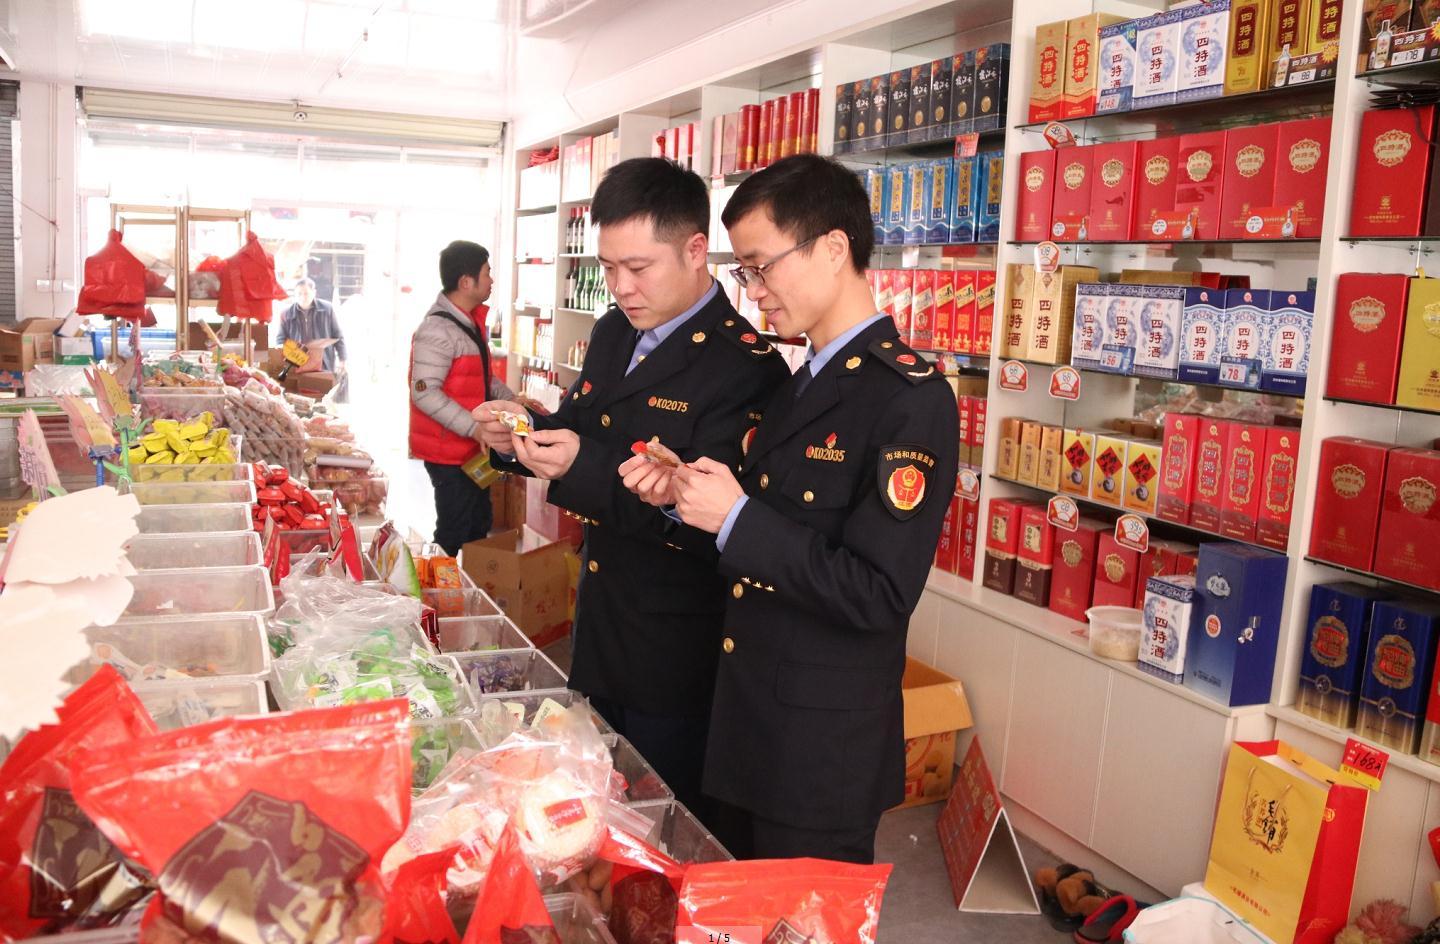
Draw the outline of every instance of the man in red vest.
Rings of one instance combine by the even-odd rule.
[[[486,321],[493,282],[488,251],[474,242],[454,241],[441,252],[439,262],[442,290],[413,335],[410,380],[409,450],[412,457],[423,460],[434,488],[437,519],[434,540],[451,556],[457,555],[464,544],[487,536],[493,521],[489,490],[478,487],[461,467],[483,449],[480,427],[470,412],[485,400],[514,398],[513,392],[492,376]]]

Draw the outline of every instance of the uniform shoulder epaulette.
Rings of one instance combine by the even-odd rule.
[[[717,327],[717,333],[756,358],[768,356],[778,356],[775,346],[768,340],[760,336],[758,330],[747,319],[736,316],[722,318]]]
[[[871,344],[869,350],[881,361],[893,369],[912,384],[918,384],[930,379],[944,376],[938,369],[906,345],[896,340],[880,340]]]

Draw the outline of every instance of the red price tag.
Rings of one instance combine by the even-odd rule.
[[[1047,240],[1035,245],[1035,265],[1038,272],[1043,273],[1053,273],[1058,271],[1061,255],[1060,247],[1055,242]]]
[[[1047,508],[1047,518],[1050,524],[1061,529],[1073,532],[1078,530],[1078,524],[1080,513],[1078,506],[1074,500],[1065,496],[1054,496],[1049,500]]]
[[[1389,760],[1389,753],[1351,738],[1347,740],[1342,758],[1340,770],[1371,790],[1378,790]]]
[[[762,944],[764,937],[763,929],[757,926],[726,928],[691,927],[675,927],[675,944]]]
[[[978,145],[980,138],[979,133],[966,133],[957,136],[955,140],[955,158],[966,158],[974,156],[978,151]]]
[[[1042,134],[1052,149],[1076,145],[1076,140],[1074,133],[1065,125],[1059,122],[1052,121],[1044,127]]]
[[[1001,365],[1000,386],[1004,390],[1016,392],[1025,392],[1028,388],[1028,371],[1026,365],[1018,361],[1010,360]]]
[[[960,470],[957,481],[957,490],[962,499],[978,502],[980,489],[980,477],[974,469],[965,468]]]
[[[1073,367],[1066,364],[1057,368],[1052,372],[1049,393],[1052,398],[1074,401],[1079,399],[1081,388],[1081,374]]]

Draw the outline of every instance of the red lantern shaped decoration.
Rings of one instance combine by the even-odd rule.
[[[227,259],[220,275],[220,290],[216,308],[221,316],[231,316],[266,324],[272,319],[273,301],[287,299],[288,295],[276,280],[274,257],[266,252],[254,232],[249,232],[243,249]]]

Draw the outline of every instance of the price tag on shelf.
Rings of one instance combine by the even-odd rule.
[[[1073,367],[1068,365],[1064,365],[1055,369],[1052,373],[1050,382],[1049,393],[1052,398],[1073,401],[1078,400],[1081,392],[1081,373]]]
[[[1042,132],[1045,139],[1052,149],[1069,146],[1073,146],[1076,142],[1075,136],[1069,127],[1059,122],[1053,121],[1046,125]]]
[[[715,927],[691,927],[675,927],[674,944],[761,944],[764,940],[764,930],[757,926],[729,927],[725,928]]]
[[[920,262],[920,245],[903,247],[901,255],[901,269],[912,269],[919,268]]]
[[[1025,364],[1014,360],[1009,360],[1002,364],[1000,370],[1000,379],[999,384],[1002,389],[1014,392],[1025,392],[1028,388],[1028,370]]]
[[[1059,245],[1052,241],[1047,240],[1038,244],[1035,249],[1035,267],[1039,273],[1053,273],[1057,271],[1060,263],[1061,251]]]
[[[979,133],[973,132],[958,135],[955,140],[955,158],[968,158],[977,154],[980,137]]]
[[[1389,759],[1389,754],[1378,748],[1373,747],[1352,738],[1346,742],[1340,767],[1341,772],[1347,774],[1372,791],[1379,790]]]
[[[1218,380],[1221,385],[1251,389],[1257,389],[1259,385],[1260,371],[1259,362],[1254,359],[1222,356],[1219,372]]]
[[[1149,549],[1150,534],[1147,522],[1142,518],[1133,514],[1124,514],[1116,522],[1114,537],[1117,543],[1124,547],[1131,549],[1143,554]]]
[[[969,468],[964,468],[959,471],[957,479],[957,492],[963,500],[978,501],[980,490],[980,476],[976,470]]]
[[[1056,495],[1049,500],[1047,508],[1047,518],[1050,524],[1058,528],[1068,531],[1077,531],[1080,512],[1077,503],[1069,497]]]

